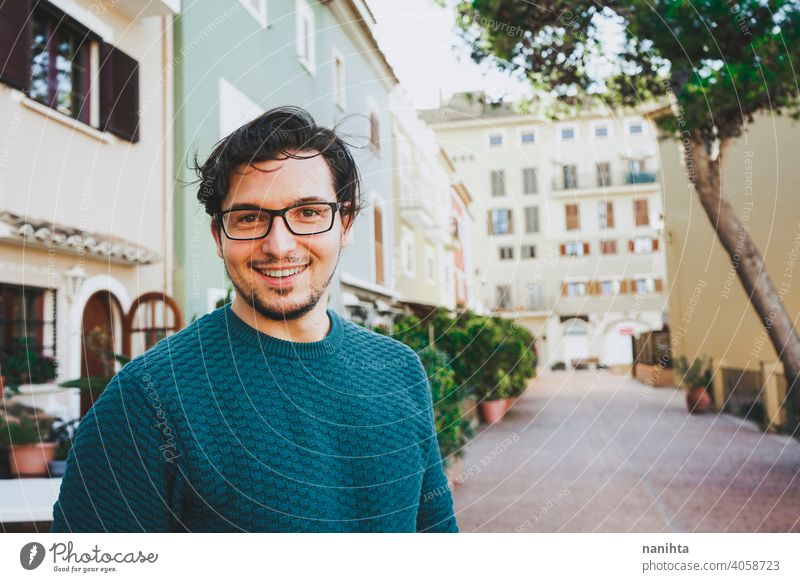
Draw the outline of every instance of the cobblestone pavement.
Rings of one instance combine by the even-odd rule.
[[[762,433],[755,425],[725,414],[689,415],[683,393],[672,388],[650,388],[633,379],[603,371],[543,372],[501,423],[491,427],[481,426],[469,445],[453,500],[461,531],[600,532],[800,532],[800,442],[789,437]]]

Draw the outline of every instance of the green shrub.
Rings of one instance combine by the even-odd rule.
[[[471,436],[471,429],[469,421],[462,416],[461,403],[463,399],[458,389],[453,370],[447,364],[447,356],[436,349],[425,349],[419,354],[427,375],[430,385],[433,404],[435,428],[442,458],[446,460],[452,456],[461,457],[464,453],[464,447]]]

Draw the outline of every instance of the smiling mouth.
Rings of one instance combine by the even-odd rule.
[[[269,277],[276,278],[283,278],[291,276],[301,272],[307,268],[308,264],[300,266],[291,268],[281,269],[254,269],[259,272]]]

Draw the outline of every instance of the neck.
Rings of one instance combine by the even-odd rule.
[[[326,311],[327,299],[327,291],[313,309],[298,319],[292,320],[272,320],[262,315],[237,295],[232,302],[231,309],[246,324],[262,333],[278,339],[295,342],[315,342],[323,340],[329,332],[331,324]]]

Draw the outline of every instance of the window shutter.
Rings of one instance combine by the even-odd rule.
[[[634,251],[634,242],[633,240],[629,240],[629,250],[632,254]]]
[[[509,208],[508,213],[508,234],[514,233],[513,232],[513,227],[512,212]]]
[[[653,240],[653,251],[658,251],[659,247],[659,239],[655,238]]]
[[[626,293],[628,289],[628,285],[627,280],[623,279],[620,282],[620,293]]]
[[[613,202],[607,202],[607,214],[606,212],[607,220],[607,228],[613,228],[614,226]]]
[[[100,53],[100,128],[128,141],[135,143],[139,141],[139,71],[137,61],[112,45],[103,42]]]
[[[384,273],[383,228],[382,209],[376,205],[374,208],[374,233],[375,247],[376,269],[376,283],[381,284],[385,283]]]
[[[658,292],[662,292],[663,290],[663,280],[659,278],[655,279],[655,291]]]
[[[589,244],[588,242],[584,242],[583,245],[584,255],[588,255],[590,254],[589,249]]]
[[[562,296],[566,296],[568,293],[567,288],[568,290],[567,283],[562,283],[561,286],[561,292]]]
[[[32,44],[31,19],[31,0],[16,0],[12,1],[0,2],[0,81],[15,88],[25,91],[29,89],[31,77]]]
[[[560,243],[560,256],[565,256],[566,254],[566,245],[562,243],[561,245]]]
[[[487,211],[487,222],[488,234],[491,235],[495,233],[493,233],[492,216],[492,211],[490,210],[491,211]]]

